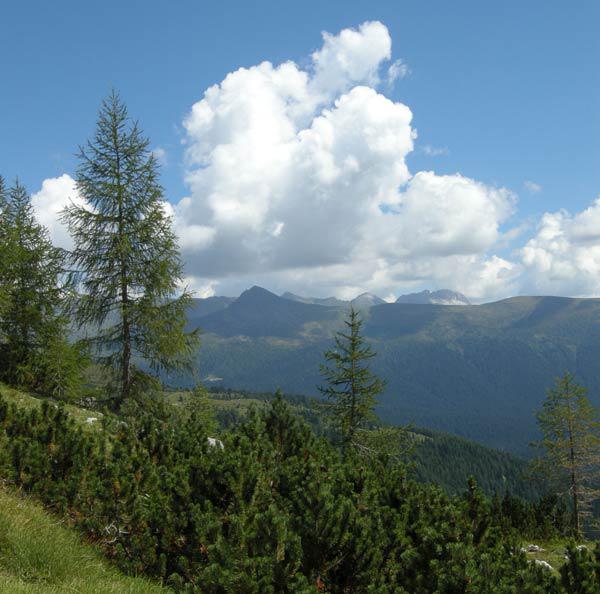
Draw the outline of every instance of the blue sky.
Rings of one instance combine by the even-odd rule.
[[[364,21],[381,21],[392,39],[391,59],[382,66],[382,73],[395,59],[402,59],[411,72],[391,87],[382,75],[377,92],[410,107],[418,137],[406,161],[411,173],[433,169],[438,176],[457,173],[492,187],[504,187],[519,196],[514,214],[501,220],[503,230],[529,225],[517,245],[503,240],[481,251],[507,259],[530,238],[544,213],[566,208],[573,216],[587,208],[600,193],[600,37],[597,33],[600,6],[597,2],[517,1],[271,2],[69,2],[59,0],[55,2],[6,2],[2,8],[3,32],[0,38],[0,64],[3,77],[0,108],[0,172],[10,180],[18,175],[32,192],[38,192],[44,179],[75,173],[75,148],[92,133],[99,101],[115,86],[155,145],[167,153],[162,177],[168,198],[175,204],[191,191],[183,150],[190,144],[182,123],[208,87],[221,82],[228,73],[269,60],[274,66],[291,59],[301,68],[308,65],[311,53],[321,48],[323,30],[335,35],[344,29],[359,27]],[[276,265],[249,270],[278,289],[291,275],[276,281],[272,274],[288,267]],[[417,281],[407,276],[398,289],[437,285],[444,279],[423,273]],[[378,289],[377,282],[368,279],[361,283],[322,286],[339,293],[361,288]],[[247,280],[232,270],[220,284],[235,290]],[[596,291],[595,285],[578,280],[571,292],[587,294]],[[516,292],[545,285],[538,280],[515,285]],[[562,282],[554,292],[569,292],[569,282]],[[536,192],[526,186],[529,180],[541,187]]]

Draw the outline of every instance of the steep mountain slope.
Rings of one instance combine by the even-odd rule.
[[[536,434],[534,414],[555,377],[568,368],[589,388],[592,401],[600,405],[600,300],[547,297],[518,297],[490,304],[459,307],[400,303],[377,305],[365,312],[364,332],[379,355],[373,362],[374,370],[387,380],[387,389],[381,398],[380,413],[391,422],[407,422],[451,432],[503,449],[524,454],[529,451],[528,444]],[[198,361],[201,374],[219,376],[227,386],[260,390],[272,390],[279,387],[290,393],[316,394],[323,351],[332,346],[332,333],[340,326],[345,310],[293,302],[259,289],[253,289],[226,309],[203,318],[200,323],[205,333]]]
[[[292,338],[304,336],[311,331],[310,324],[316,329],[318,334],[322,334],[321,329],[331,323],[336,324],[340,315],[338,308],[329,308],[318,305],[298,302],[282,298],[262,288],[255,286],[245,292],[228,307],[202,318],[200,324],[203,330],[227,337],[235,336]]]

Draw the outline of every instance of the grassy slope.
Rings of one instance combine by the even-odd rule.
[[[151,594],[169,591],[142,579],[125,576],[109,565],[95,548],[83,542],[75,531],[66,527],[58,520],[45,512],[37,503],[0,488],[0,593],[15,594],[56,594],[69,593],[92,594]]]
[[[8,402],[12,402],[20,407],[29,408],[39,407],[41,400],[22,391],[12,388],[0,383],[0,393]],[[101,412],[88,410],[74,405],[66,404],[65,409],[76,421],[90,427],[94,426],[99,423],[103,415]],[[85,421],[89,418],[94,418],[98,420],[90,425]]]

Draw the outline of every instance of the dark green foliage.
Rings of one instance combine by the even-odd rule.
[[[18,182],[7,192],[0,183],[0,206],[1,210],[0,233],[1,254],[0,275],[0,338],[1,379],[7,382],[27,387],[45,395],[63,398],[71,396],[80,386],[82,369],[86,358],[80,346],[69,343],[67,321],[63,309],[63,303],[69,287],[64,283],[65,269],[65,255],[63,250],[54,247],[49,238],[47,230],[35,220],[30,198],[23,186]]]
[[[493,517],[496,517],[505,531],[516,531],[523,537],[531,539],[540,539],[546,541],[563,537],[570,532],[571,514],[563,499],[555,495],[545,495],[534,501],[528,501],[506,492],[502,498],[495,494],[492,500]]]
[[[314,435],[279,396],[264,412],[253,411],[235,431],[223,436],[224,448],[208,446],[205,426],[195,415],[173,422],[167,409],[157,402],[151,410],[136,410],[134,416],[122,419],[107,416],[102,430],[79,429],[61,408],[45,402],[40,411],[17,409],[0,400],[0,470],[3,478],[22,486],[81,525],[119,565],[132,572],[154,576],[182,592],[223,593],[420,593],[532,593],[589,591],[563,589],[552,574],[532,564],[519,551],[515,533],[503,523],[473,481],[462,497],[450,498],[436,487],[419,485],[408,479],[404,468],[385,455],[366,463],[350,457],[343,461],[335,449]],[[593,568],[578,558],[570,562],[562,581],[594,584]]]
[[[386,388],[379,398],[378,414],[394,425],[405,423],[449,432],[525,457],[531,456],[529,443],[538,437],[532,410],[539,408],[547,388],[560,370],[571,369],[587,387],[592,404],[600,405],[600,299],[577,299],[546,297],[516,297],[498,302],[465,307],[403,304],[386,304],[373,307],[365,314],[364,335],[376,348],[378,356],[372,363],[372,371],[387,382]],[[319,371],[323,351],[329,348],[332,334],[340,328],[344,309],[298,303],[272,295],[255,304],[245,298],[220,312],[192,319],[206,331],[197,360],[204,374],[224,378],[229,387],[273,392],[279,386],[287,393],[312,394],[320,380]]]
[[[523,499],[536,500],[546,491],[545,484],[532,480],[529,463],[509,453],[501,452],[457,436],[420,428],[412,428],[402,432],[404,436],[413,436],[412,451],[404,458],[409,464],[410,475],[420,482],[436,484],[452,495],[462,492],[469,476],[474,476],[478,484],[489,497],[495,494],[503,495],[507,491]],[[231,428],[244,419],[247,402],[269,403],[273,398],[273,393],[211,387],[209,391],[216,420],[222,428]],[[327,425],[321,402],[317,399],[299,395],[285,395],[285,399],[297,415],[302,417],[317,435],[333,438],[331,431]],[[176,401],[178,408],[194,410],[198,408],[193,400]]]
[[[335,348],[325,352],[326,364],[321,366],[321,372],[326,384],[318,389],[327,400],[327,407],[330,423],[339,436],[344,452],[350,447],[364,448],[364,442],[361,438],[361,432],[368,430],[375,419],[374,409],[377,402],[376,397],[383,391],[384,383],[371,372],[368,363],[375,356],[375,352],[365,341],[361,333],[362,322],[359,312],[351,307],[345,320],[346,332],[340,331],[335,336]]]
[[[567,562],[561,567],[561,582],[566,592],[574,594],[597,594],[600,590],[600,548],[598,545],[593,552],[586,547],[576,547],[573,543],[567,547]]]
[[[7,217],[8,193],[4,179],[0,174],[0,277],[5,278],[9,265],[9,259],[11,255],[10,244],[11,237]],[[8,303],[8,288],[3,281],[0,285],[0,314],[3,313]]]
[[[487,495],[502,494],[507,490],[514,495],[527,499],[535,499],[544,492],[544,485],[532,480],[528,462],[508,453],[497,451],[477,443],[456,436],[424,429],[414,429],[418,441],[410,460],[414,461],[415,478],[422,482],[431,482],[443,486],[449,493],[454,494],[462,491],[469,476],[475,476],[479,485]]]
[[[72,258],[83,295],[77,301],[77,317],[80,325],[96,331],[91,340],[114,373],[114,406],[117,410],[134,393],[134,358],[139,357],[154,370],[168,371],[187,369],[197,346],[197,334],[185,332],[185,311],[191,303],[191,295],[187,290],[175,298],[183,273],[176,237],[171,227],[171,218],[166,214],[157,161],[149,150],[149,144],[136,123],[129,120],[126,107],[115,93],[102,103],[95,136],[80,151],[80,163],[77,175],[77,189],[88,204],[83,206],[72,204],[63,214],[75,243]]]
[[[573,534],[579,537],[583,528],[583,520],[591,515],[591,505],[600,493],[600,476],[598,470],[600,462],[600,422],[597,409],[592,406],[586,395],[587,390],[576,382],[571,374],[567,372],[556,380],[556,388],[548,390],[547,397],[537,418],[542,438],[536,445],[542,450],[541,456],[536,462],[536,467],[546,475],[557,492],[568,493],[571,502]]]

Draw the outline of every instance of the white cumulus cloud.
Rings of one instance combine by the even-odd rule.
[[[323,32],[323,47],[312,54],[314,73],[310,81],[312,90],[323,94],[324,98],[330,98],[346,90],[353,84],[365,84],[376,85],[379,81],[379,68],[382,62],[390,59],[392,42],[387,28],[381,22],[364,22],[357,30],[351,29],[344,29],[337,35]]]
[[[163,147],[157,146],[159,147],[156,147],[151,151],[153,155],[158,162],[158,163],[162,165],[166,165],[168,162],[168,157],[167,152]]]
[[[600,292],[600,196],[586,209],[578,213],[572,214],[564,210],[543,215],[539,223],[535,234],[520,251],[521,258],[525,273],[522,280],[524,290],[529,293],[583,296],[598,296]]]
[[[273,290],[351,298],[366,290],[391,298],[399,293],[424,288],[451,288],[481,300],[520,294],[600,295],[600,198],[579,214],[562,211],[543,214],[535,228],[512,222],[518,199],[511,191],[456,173],[442,176],[434,171],[410,171],[406,160],[413,150],[416,137],[411,108],[384,95],[380,88],[382,71],[384,84],[404,62],[389,64],[393,50],[388,29],[380,22],[368,22],[355,29],[346,29],[335,35],[324,32],[322,47],[311,54],[307,64],[265,62],[229,73],[195,101],[183,123],[185,134],[185,179],[189,194],[175,203],[165,203],[179,237],[190,284],[206,296],[217,293],[233,295],[256,283]],[[46,180],[32,199],[38,219],[49,228],[55,243],[69,248],[69,236],[57,216],[70,200],[79,201],[74,181],[68,174]],[[448,150],[425,145],[420,150],[432,156]],[[524,188],[532,193],[542,190],[538,183],[527,181]],[[525,231],[530,234],[517,249],[516,242]]]
[[[487,253],[499,239],[501,226],[513,212],[515,198],[508,190],[494,188],[461,175],[439,176],[432,172],[410,173],[406,161],[416,138],[410,107],[389,99],[378,90],[381,70],[391,55],[391,39],[387,28],[379,22],[366,22],[357,29],[345,29],[337,35],[323,33],[323,46],[312,54],[310,63],[304,68],[291,61],[276,66],[268,62],[230,72],[220,84],[211,86],[193,106],[183,124],[186,132],[186,179],[191,193],[173,208],[191,276],[221,283],[221,287],[237,287],[248,279],[264,279],[267,286],[300,290],[318,283],[318,291],[342,295],[355,290],[375,290],[388,294],[409,283],[448,282],[457,289],[456,278],[486,278],[474,290],[477,294],[493,292],[493,278],[500,287],[505,280],[492,272],[501,269]]]
[[[84,204],[76,188],[75,181],[66,173],[58,177],[45,179],[40,190],[32,195],[31,200],[37,220],[49,230],[52,241],[56,246],[68,249],[72,248],[72,242],[66,226],[60,220],[60,214],[71,202],[79,205]]]

